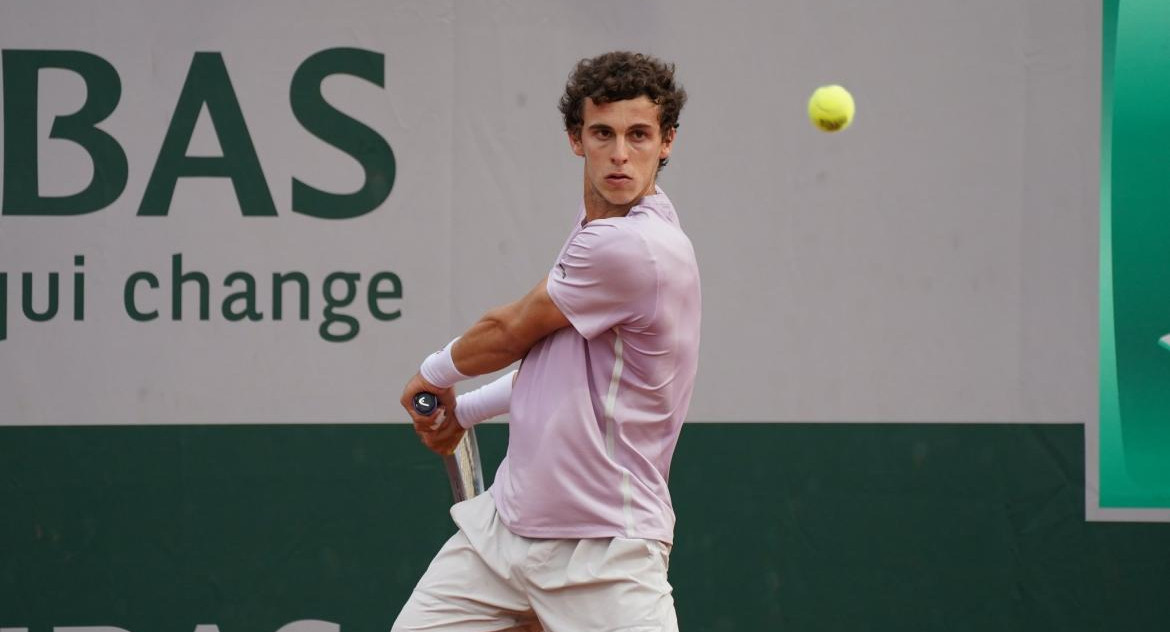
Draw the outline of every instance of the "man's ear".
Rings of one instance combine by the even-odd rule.
[[[574,131],[570,129],[567,133],[571,148],[574,154],[578,156],[584,156],[584,150],[580,132],[580,130]]]
[[[674,140],[675,140],[677,130],[674,128],[670,128],[664,136],[663,145],[658,159],[663,160],[668,158],[671,152]]]

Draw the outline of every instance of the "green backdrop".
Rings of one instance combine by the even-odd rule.
[[[773,630],[999,630],[1170,630],[1170,525],[1084,522],[1083,430],[1080,425],[687,424],[679,445],[671,480],[679,521],[671,571],[682,629],[690,631]],[[0,428],[0,626],[50,632],[53,626],[112,625],[134,632],[192,632],[197,624],[217,624],[221,632],[271,632],[296,619],[321,619],[338,623],[344,632],[386,632],[413,584],[453,527],[445,511],[449,494],[439,460],[420,447],[408,425]],[[480,432],[486,462],[493,468],[502,456],[507,427],[491,424]]]

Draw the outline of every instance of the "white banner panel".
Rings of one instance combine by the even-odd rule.
[[[699,255],[705,300],[702,358],[690,419],[701,421],[840,421],[1083,422],[1096,415],[1096,278],[1100,3],[1002,0],[960,5],[903,1],[874,3],[530,2],[7,2],[0,6],[0,47],[5,52],[0,237],[4,338],[0,343],[0,424],[395,422],[398,390],[423,356],[467,327],[484,309],[516,298],[544,275],[568,230],[580,195],[581,164],[569,152],[555,105],[575,61],[612,49],[638,49],[675,61],[691,97],[662,186],[673,198]],[[844,133],[826,136],[808,125],[804,102],[816,85],[844,83],[858,100],[857,121]],[[71,139],[102,111],[103,99],[114,106],[100,122],[98,185],[71,210],[112,200],[85,214],[64,215],[47,198],[81,194],[94,179],[92,152]],[[52,273],[57,273],[57,313],[38,323],[48,309]],[[207,319],[200,316],[200,279],[207,276]],[[272,292],[279,284],[285,294],[278,320]],[[113,141],[126,158],[121,184]],[[303,315],[297,283],[308,287]]]

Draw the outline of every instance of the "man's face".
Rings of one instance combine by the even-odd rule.
[[[644,196],[653,194],[659,160],[669,157],[674,137],[674,130],[670,130],[664,139],[660,130],[659,109],[646,95],[632,99],[598,104],[589,99],[584,102],[583,124],[579,138],[569,133],[569,139],[574,153],[585,158],[585,184],[587,197],[597,196],[610,206],[628,207]]]

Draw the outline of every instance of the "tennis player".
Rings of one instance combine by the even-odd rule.
[[[406,386],[401,400],[424,444],[440,453],[450,453],[467,428],[491,416],[510,412],[509,448],[487,493],[454,506],[450,512],[459,529],[434,558],[399,615],[393,630],[490,631],[516,629],[556,632],[678,630],[667,570],[675,519],[667,483],[672,456],[690,401],[697,364],[701,312],[699,276],[693,248],[668,197],[655,182],[670,156],[686,94],[674,77],[674,66],[644,54],[613,52],[579,62],[568,80],[560,105],[571,150],[584,159],[583,200],[569,235],[548,276],[521,299],[489,311],[465,333],[428,358]],[[453,387],[460,380],[505,368],[522,359],[519,369],[482,388],[455,398]],[[413,411],[412,397],[423,390],[439,394],[441,408],[426,418]]]

